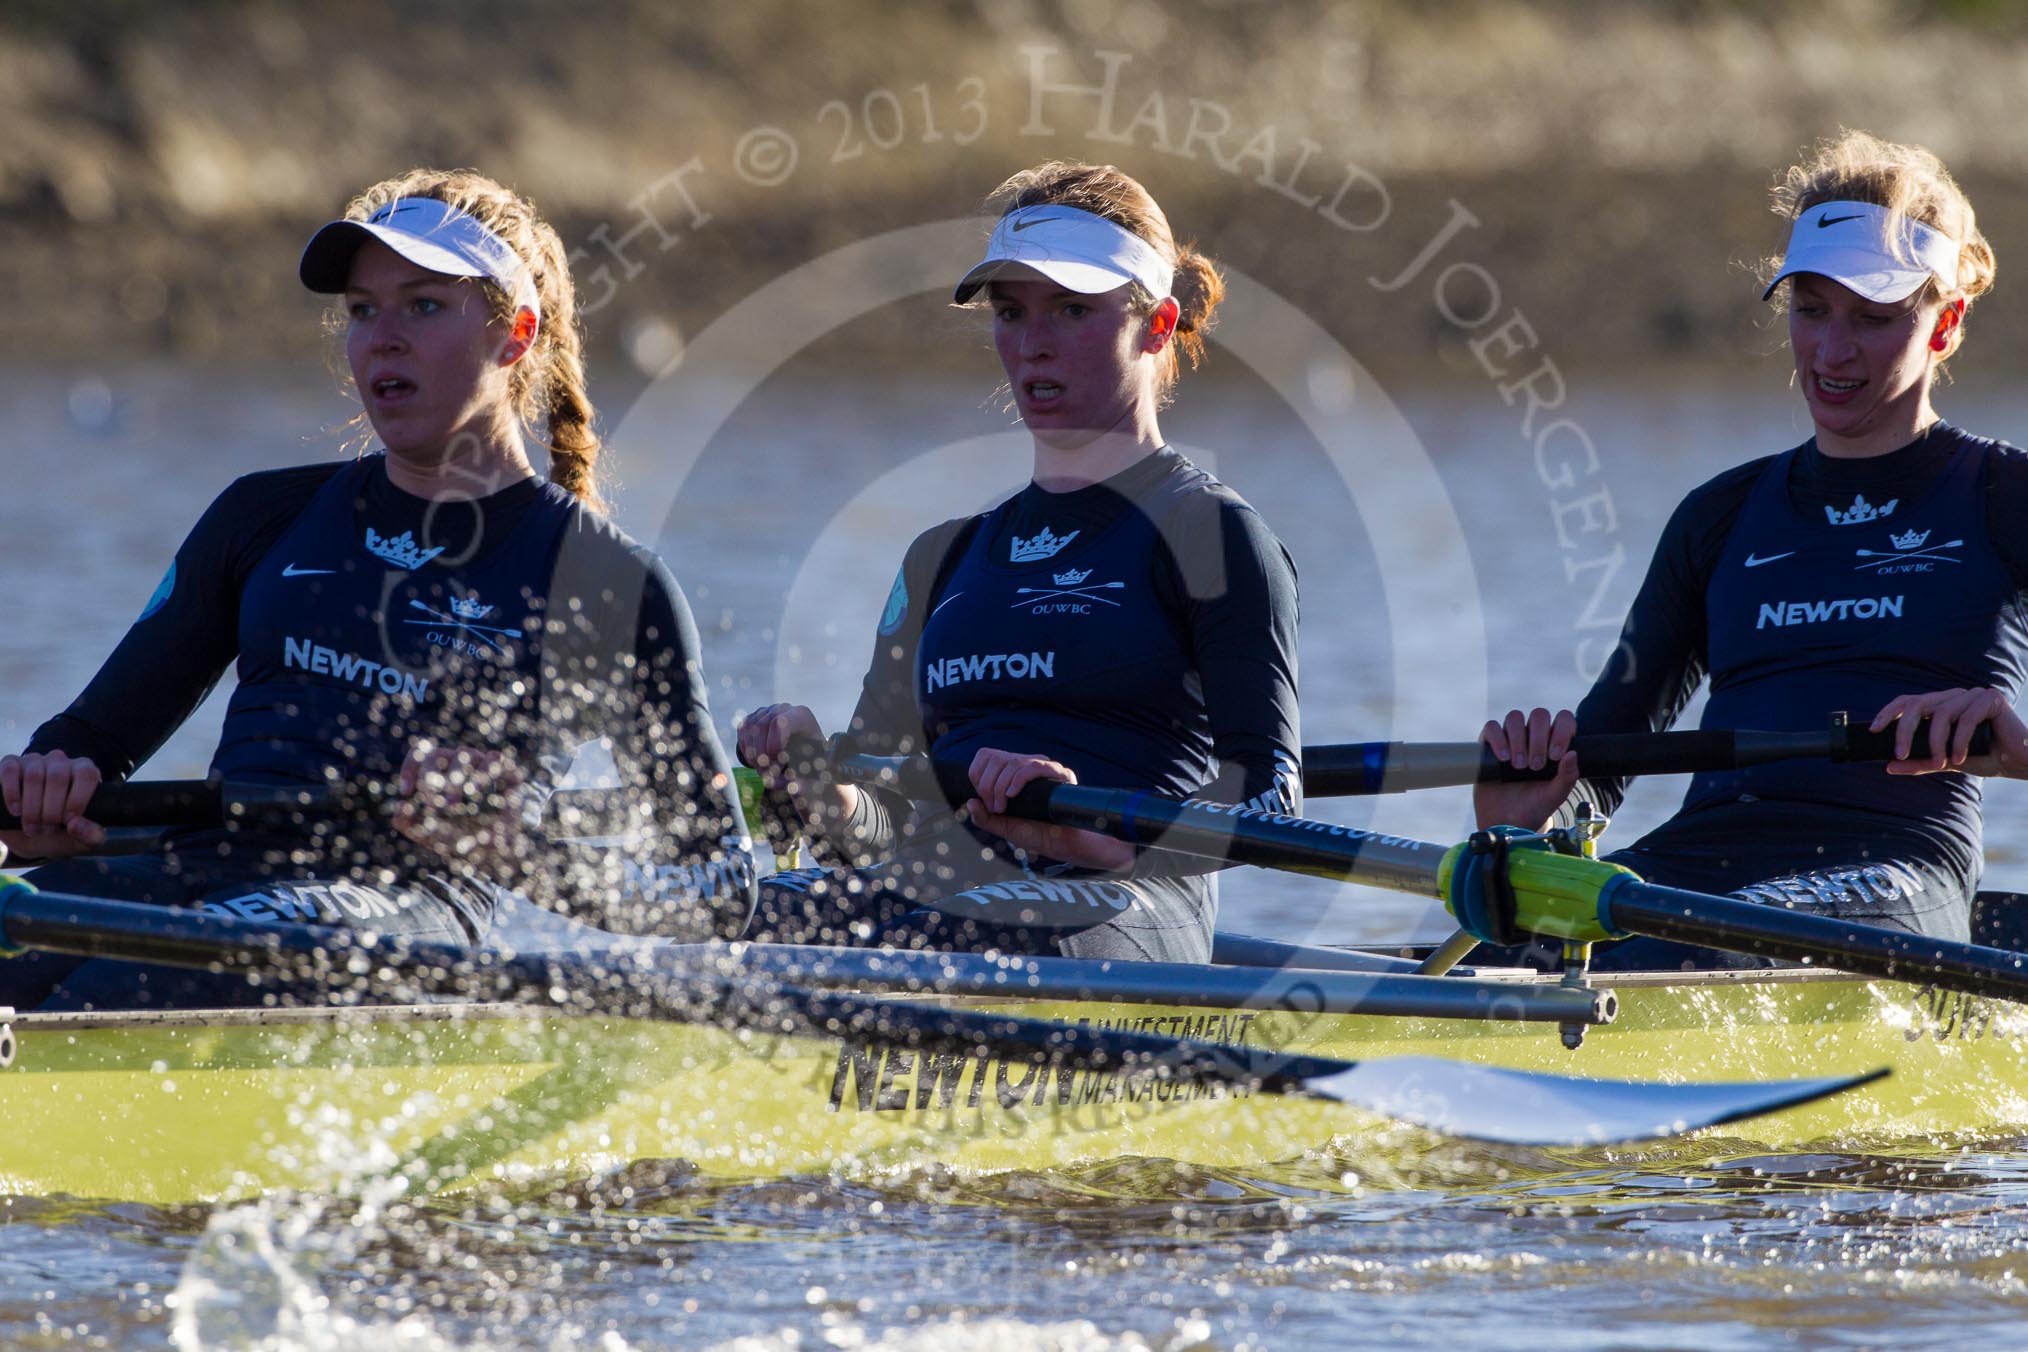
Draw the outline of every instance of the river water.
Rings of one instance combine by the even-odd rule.
[[[1457,1151],[1445,1165],[1378,1182],[1347,1161],[1317,1158],[1232,1175],[1133,1161],[1051,1176],[727,1185],[679,1179],[625,1193],[613,1179],[557,1193],[415,1207],[283,1197],[213,1211],[14,1198],[0,1214],[0,1346],[362,1347],[1115,1348],[1494,1345],[1524,1348],[2028,1346],[2028,1147],[2010,1140],[1926,1159],[1740,1155],[1718,1142],[1636,1156]],[[1302,576],[1305,740],[1462,739],[1510,703],[1573,703],[1636,585],[1662,521],[1680,494],[1725,466],[1800,440],[1799,412],[1774,373],[1747,389],[1693,381],[1587,389],[1540,451],[1488,382],[1385,386],[1335,353],[1290,342],[1239,296],[1227,338],[1245,368],[1186,391],[1164,429],[1258,506],[1295,554]],[[796,358],[703,352],[658,384],[599,391],[619,469],[620,520],[668,556],[699,617],[719,722],[765,699],[796,697],[843,722],[902,546],[917,529],[1001,497],[1024,477],[1025,445],[982,378],[866,379],[838,361],[849,335]],[[12,747],[81,685],[147,598],[182,533],[233,474],[338,454],[345,404],[320,372],[12,371],[0,377],[0,565],[11,621],[0,654],[0,743]],[[1296,877],[1229,880],[1226,927],[1311,942],[1436,937],[1445,927],[1423,902]],[[1469,826],[1465,793],[1313,803],[1314,815],[1424,838],[1454,839]],[[2016,785],[2000,785],[1990,804],[1988,885],[2025,890],[2028,838]],[[1964,425],[2021,441],[2028,404],[1967,387],[1941,402]],[[222,707],[216,693],[143,773],[201,774]],[[1609,840],[1626,840],[1670,811],[1681,784],[1638,784]]]

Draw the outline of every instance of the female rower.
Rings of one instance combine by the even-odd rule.
[[[1560,775],[1547,784],[1479,788],[1478,820],[1536,828],[1570,809],[1580,768],[1566,752],[1574,733],[1663,730],[1708,677],[1704,728],[1818,729],[1839,709],[1883,726],[1923,704],[1910,690],[2020,689],[2028,649],[2028,459],[2020,450],[1949,426],[1931,407],[1935,377],[1963,343],[1969,304],[1993,284],[1995,259],[1964,194],[1931,152],[1848,131],[1790,170],[1775,190],[1775,209],[1791,222],[1788,244],[1763,296],[1786,301],[1795,376],[1815,428],[1809,442],[1730,470],[1692,492],[1671,517],[1611,659],[1573,716],[1515,712],[1485,726],[1483,739],[1502,759],[1539,766],[1560,757]],[[1677,815],[1612,858],[1652,880],[1961,941],[1983,863],[1980,784],[1967,772],[1927,774],[1805,760],[1696,776]],[[1619,968],[1739,964],[1743,959],[1642,938],[1620,944],[1601,961]],[[1580,794],[1610,812],[1624,796],[1625,781],[1589,781]]]
[[[353,383],[381,453],[247,475],[226,488],[183,543],[142,614],[79,698],[0,764],[0,797],[23,826],[0,837],[17,855],[49,860],[34,877],[40,888],[202,908],[222,915],[349,926],[456,944],[479,940],[502,893],[513,889],[607,927],[688,937],[738,934],[750,916],[754,872],[724,753],[711,729],[688,606],[664,564],[602,516],[594,475],[600,447],[585,391],[573,287],[561,239],[522,197],[475,173],[417,170],[371,187],[308,243],[299,272],[310,291],[343,296],[342,329]],[[393,813],[292,821],[263,817],[170,833],[157,851],[131,858],[86,858],[105,838],[86,808],[96,786],[128,777],[199,703],[230,662],[239,675],[210,771],[230,784],[366,790],[400,798]],[[248,997],[246,980],[210,982],[116,964],[41,956],[0,963],[0,1003],[33,1008],[62,980],[61,1005]],[[532,827],[578,746],[604,736],[636,805],[629,845],[605,851],[550,842]],[[526,449],[534,428],[544,434],[550,478],[536,475]]]
[[[769,704],[741,721],[738,754],[792,793],[817,844],[840,866],[783,873],[763,881],[754,935],[791,941],[904,945],[1194,961],[1208,959],[1217,900],[1211,864],[1139,849],[1100,835],[1006,817],[1007,800],[1033,780],[1084,782],[1294,811],[1299,799],[1295,571],[1281,544],[1240,497],[1165,444],[1157,420],[1179,371],[1179,347],[1196,363],[1224,285],[1208,258],[1175,242],[1163,212],[1140,184],[1114,167],[1054,162],[1013,176],[988,201],[1001,210],[984,258],[956,287],[957,304],[985,296],[1014,405],[1033,438],[1032,483],[995,509],[928,530],[907,551],[886,607],[851,730],[862,751],[921,752],[968,767],[975,792],[961,821],[942,803],[913,806],[884,792],[795,779],[783,762],[790,735],[819,736],[817,718],[803,705]]]

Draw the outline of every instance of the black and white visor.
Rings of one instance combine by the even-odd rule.
[[[968,272],[954,290],[954,303],[965,304],[987,283],[1002,276],[1017,277],[1030,270],[1076,293],[1102,294],[1136,281],[1158,301],[1170,296],[1175,271],[1153,246],[1136,234],[1099,215],[1070,207],[1045,205],[1016,210],[1000,217],[989,240],[985,258]]]
[[[1934,276],[1948,289],[1955,288],[1960,245],[1943,232],[1874,204],[1836,200],[1812,206],[1796,218],[1781,267],[1762,295],[1767,300],[1783,280],[1801,273],[1822,275],[1873,302],[1892,303],[1907,299]]]

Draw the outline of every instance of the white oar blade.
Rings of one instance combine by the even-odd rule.
[[[1580,1078],[1468,1064],[1433,1057],[1399,1056],[1359,1062],[1345,1070],[1304,1081],[1306,1091],[1452,1136],[1506,1144],[1541,1146],[1604,1145],[1674,1136],[1815,1101],[1885,1076],[1886,1069],[1864,1074],[1764,1083],[1663,1083]]]

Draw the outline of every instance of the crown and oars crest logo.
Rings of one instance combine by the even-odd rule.
[[[1075,587],[1084,582],[1091,574],[1092,569],[1085,569],[1053,574],[1053,580],[1056,585],[1063,587]]]
[[[1950,552],[1964,548],[1965,542],[1961,537],[1929,545],[1933,530],[1911,528],[1902,532],[1889,532],[1892,551],[1859,549],[1854,552],[1860,561],[1854,567],[1861,571],[1873,570],[1895,574],[1933,572],[1935,562],[1963,563],[1963,557]]]
[[[403,623],[433,627],[443,632],[430,634],[430,641],[441,646],[454,645],[449,633],[455,631],[485,645],[495,653],[504,656],[509,652],[502,639],[519,639],[524,636],[519,629],[479,623],[494,613],[497,608],[475,594],[467,596],[453,595],[447,598],[448,613],[418,598],[409,599],[409,608],[420,613],[423,618],[408,618]]]

